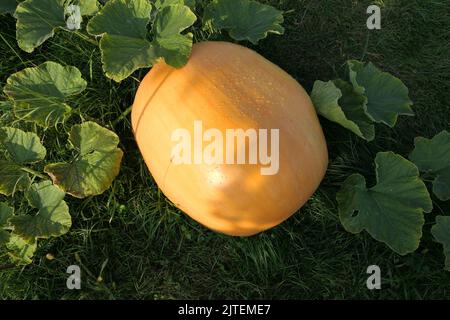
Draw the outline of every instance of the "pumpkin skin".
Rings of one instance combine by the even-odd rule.
[[[189,62],[182,69],[176,69],[161,61],[156,64],[140,83],[132,109],[132,124],[136,141],[144,159],[154,179],[162,191],[176,206],[198,222],[215,231],[234,236],[250,236],[278,225],[297,211],[311,196],[318,187],[326,172],[328,161],[326,142],[316,112],[308,95],[298,82],[280,68],[252,50],[232,43],[211,41],[195,44]],[[173,164],[171,153],[175,143],[171,140],[174,130],[185,127],[194,137],[194,121],[202,120],[204,130],[217,127],[225,136],[225,129],[279,129],[279,172],[273,175],[261,175],[261,164]]]

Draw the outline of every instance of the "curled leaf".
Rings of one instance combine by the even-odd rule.
[[[364,96],[353,91],[352,86],[343,80],[335,80],[326,82],[316,81],[311,94],[311,98],[318,113],[329,120],[337,123],[364,139],[370,141],[374,139],[375,135],[375,129],[370,118],[365,114],[364,107],[366,100]]]
[[[365,65],[361,62],[353,60],[347,62],[349,70],[349,77],[354,89],[357,94],[364,94],[367,98],[367,104],[365,108],[367,114],[374,122],[383,123],[391,127],[395,126],[398,116],[403,115],[413,116],[414,114],[411,108],[412,102],[409,97],[409,93],[408,89],[401,80],[386,72],[381,71],[370,62]]]

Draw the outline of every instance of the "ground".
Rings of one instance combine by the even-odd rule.
[[[287,299],[431,299],[450,298],[450,273],[443,270],[444,259],[441,246],[430,237],[429,230],[436,214],[450,214],[450,205],[435,200],[435,209],[427,218],[422,244],[415,253],[404,256],[397,255],[364,232],[358,235],[347,233],[339,223],[335,195],[343,180],[353,173],[363,173],[372,184],[374,180],[373,159],[378,151],[392,150],[406,157],[412,148],[414,136],[430,136],[450,127],[450,8],[449,0],[394,0],[376,1],[382,8],[382,30],[368,31],[366,8],[372,1],[344,0],[272,0],[267,2],[285,11],[285,36],[271,36],[253,48],[296,78],[309,92],[315,79],[328,80],[344,75],[346,59],[361,59],[372,62],[402,79],[409,88],[416,117],[402,117],[395,129],[377,125],[377,138],[371,143],[364,142],[348,131],[321,118],[329,147],[330,163],[327,175],[318,191],[300,211],[278,227],[250,238],[234,238],[214,233],[200,226],[174,207],[157,188],[145,166],[132,136],[129,117],[120,116],[132,103],[137,86],[147,70],[141,70],[119,85],[103,76],[98,48],[73,34],[61,32],[30,55],[20,50],[15,41],[15,20],[10,16],[0,19],[0,86],[4,85],[8,74],[50,60],[79,67],[88,83],[88,89],[70,103],[82,114],[112,128],[119,134],[125,155],[121,172],[111,189],[101,196],[69,201],[74,224],[70,232],[63,237],[41,242],[32,265],[25,267],[0,271],[0,299],[77,299],[268,298]],[[65,158],[63,152],[53,146],[64,145],[66,138],[61,129],[45,132],[45,143],[53,160]],[[81,265],[83,274],[81,290],[67,290],[66,285],[66,267],[72,264]],[[371,291],[366,288],[367,267],[374,264],[381,266],[382,289]],[[74,115],[65,126],[79,122],[81,115]],[[205,35],[199,32],[195,35],[197,40],[203,40]],[[44,256],[51,252],[56,258],[51,261]]]

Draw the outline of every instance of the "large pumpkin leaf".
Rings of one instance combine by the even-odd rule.
[[[425,185],[419,177],[419,171],[415,165],[402,157],[391,152],[382,152],[377,154],[375,161],[377,184],[371,188],[367,188],[365,178],[358,174],[351,175],[344,183],[337,195],[340,220],[345,229],[352,233],[358,233],[365,229],[374,239],[385,243],[396,252],[402,255],[415,251],[418,247],[421,238],[424,221],[423,211],[428,212],[432,211],[432,203]]]
[[[373,140],[375,136],[375,129],[370,118],[366,114],[364,110],[364,106],[366,102],[366,97],[355,92],[350,84],[342,80],[335,80],[326,82],[316,81],[311,94],[311,98],[318,113],[329,120],[337,123],[356,134],[360,137],[369,141]]]
[[[158,57],[163,57],[166,63],[178,68],[184,66],[187,62],[190,56],[192,50],[193,38],[191,33],[182,36],[181,32],[193,25],[197,18],[193,12],[187,6],[181,5],[170,5],[165,7],[157,14],[154,26],[154,37],[153,45],[155,46]]]
[[[149,2],[145,0],[110,0],[105,5],[89,22],[87,26],[87,29],[90,34],[99,36],[106,33],[108,34],[131,38],[139,38],[144,39],[147,33],[146,28],[147,24],[148,24],[151,11],[151,6]]]
[[[29,132],[25,132],[19,129],[15,128],[8,127],[0,128],[0,143],[3,144],[11,156],[12,160],[18,163],[30,163],[42,160],[45,158],[46,153],[46,149],[41,143],[39,137],[35,133]]]
[[[444,248],[445,260],[445,269],[450,271],[450,216],[436,216],[436,224],[432,227],[431,232],[437,241],[442,244]]]
[[[349,76],[350,80],[356,92],[367,96],[366,113],[376,122],[383,123],[391,127],[395,125],[399,115],[404,115],[413,116],[414,114],[411,108],[412,102],[409,97],[409,93],[408,89],[401,80],[388,73],[380,71],[370,62],[366,65],[360,61],[348,60]]]
[[[8,196],[12,194],[17,191],[25,190],[29,185],[31,181],[28,174],[24,171],[23,171],[21,166],[15,163],[8,161],[0,160],[0,194],[6,195]]]
[[[37,245],[36,240],[32,239],[27,241],[15,233],[11,233],[9,240],[6,246],[9,251],[8,254],[13,263],[20,265],[26,265],[32,263],[32,258],[36,249]]]
[[[64,199],[65,193],[60,189],[47,180],[39,183],[33,184],[27,192],[26,197],[30,206],[39,210],[35,216],[26,214],[16,215],[10,218],[10,222],[14,229],[14,233],[18,235],[28,242],[32,241],[37,238],[48,238],[52,236],[59,236],[64,234],[71,228],[71,217],[69,213],[69,209]]]
[[[92,15],[96,13],[99,5],[97,0],[27,0],[18,4],[15,14],[17,19],[16,30],[16,37],[20,48],[25,51],[31,53],[37,47],[53,36],[55,32],[58,28],[62,28],[66,30],[79,30],[83,15]]]
[[[156,58],[153,47],[150,42],[146,40],[147,28],[150,19],[151,7],[150,3],[146,0],[110,0],[106,4],[89,22],[87,26],[87,30],[91,35],[102,36],[100,44],[103,65],[103,69],[107,76],[118,82],[128,77],[131,73],[140,68],[151,66]]]
[[[228,31],[230,36],[236,40],[247,40],[255,44],[260,40],[265,38],[270,33],[282,35],[285,29],[281,26],[284,20],[282,12],[268,5],[262,4],[256,1],[248,0],[214,0],[205,8],[204,20],[215,28],[220,30],[224,29]]]
[[[5,203],[1,202],[0,205],[0,245],[6,244],[10,239],[10,232],[4,229],[9,227],[9,220],[13,215],[13,208],[12,208],[5,204]]]
[[[421,137],[415,138],[415,148],[410,155],[410,160],[414,162],[422,172],[428,172],[434,175],[435,179],[433,182],[433,192],[442,201],[450,200],[450,133],[446,131],[443,131],[431,139]]]
[[[119,172],[123,152],[117,146],[120,140],[115,133],[92,122],[86,122],[82,124],[73,126],[69,135],[69,140],[78,153],[77,157],[68,163],[58,163],[50,164],[45,167],[44,171],[49,174],[53,181],[69,194],[79,198],[83,198],[88,196],[101,194],[111,186],[112,182]]]
[[[25,51],[30,53],[49,38],[53,36],[56,28],[65,26],[65,16],[64,12],[65,0],[26,0],[18,5],[15,13],[17,18],[16,31],[16,37],[20,48]]]
[[[70,66],[63,66],[57,63],[48,61],[36,67],[28,68],[13,74],[7,79],[7,83],[4,90],[8,97],[14,101],[14,109],[16,116],[26,120],[35,122],[42,127],[50,126],[63,121],[71,110],[70,106],[64,102],[67,97],[82,92],[86,87],[86,81],[82,79],[80,71],[76,67]]]

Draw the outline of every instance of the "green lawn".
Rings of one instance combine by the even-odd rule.
[[[450,214],[450,204],[435,201],[435,210],[426,216],[425,236],[417,252],[401,257],[383,244],[375,241],[365,232],[355,236],[346,232],[338,220],[335,194],[346,177],[357,172],[364,174],[372,184],[374,180],[373,159],[378,151],[392,150],[406,157],[412,148],[414,137],[421,135],[428,137],[450,127],[450,0],[394,0],[376,1],[382,8],[382,31],[368,31],[366,27],[366,7],[374,1],[344,0],[272,0],[267,2],[286,11],[285,36],[272,36],[260,43],[255,49],[291,74],[310,92],[315,79],[328,80],[344,75],[346,59],[361,59],[372,62],[402,79],[410,90],[416,117],[402,117],[394,130],[378,124],[376,141],[365,143],[348,131],[321,118],[329,146],[330,162],[328,173],[319,190],[303,208],[286,222],[271,230],[250,238],[234,238],[214,233],[202,227],[174,207],[156,187],[139,153],[131,133],[129,116],[123,119],[121,115],[131,104],[137,87],[146,70],[137,72],[119,85],[103,76],[98,48],[72,34],[61,32],[30,55],[21,51],[15,41],[15,20],[9,16],[0,18],[0,86],[4,85],[7,77],[16,71],[50,60],[79,67],[88,83],[88,89],[70,102],[75,108],[118,133],[125,153],[122,169],[112,188],[100,196],[80,200],[68,199],[74,224],[70,232],[62,237],[40,242],[33,264],[26,267],[0,271],[0,299],[127,299],[206,298],[381,299],[429,299],[450,298],[450,273],[443,270],[442,246],[431,238],[429,230],[436,214]],[[45,144],[52,159],[63,159],[66,137],[61,128],[45,132]],[[73,264],[82,265],[82,290],[66,290],[66,267]],[[379,264],[382,274],[382,290],[370,291],[365,287],[367,266]],[[75,114],[65,125],[69,127],[81,119]],[[12,120],[4,115],[0,120],[2,126]],[[47,252],[57,257],[52,262],[46,259]],[[196,33],[197,40],[203,40],[205,35]]]

